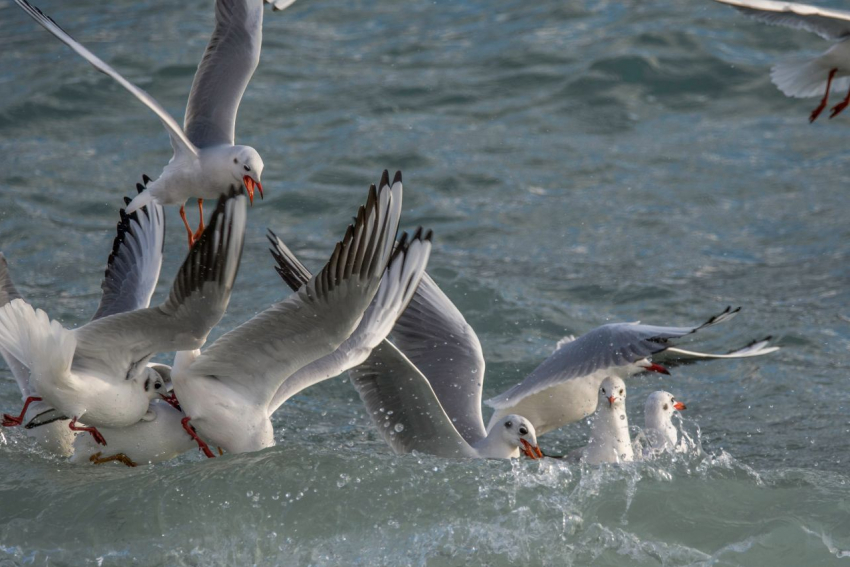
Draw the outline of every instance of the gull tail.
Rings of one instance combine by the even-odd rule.
[[[149,187],[137,195],[127,206],[125,211],[127,215],[129,215],[138,210],[154,202],[154,198],[150,191]]]
[[[34,309],[22,299],[15,299],[0,309],[0,348],[4,349],[30,369],[32,380],[37,384],[42,377],[53,378],[69,374],[76,346],[76,340],[73,332],[63,328],[59,322],[50,320],[44,311]]]
[[[818,59],[811,59],[807,60],[791,60],[778,63],[771,70],[770,76],[772,81],[782,93],[789,97],[798,98],[806,98],[822,96],[825,91],[830,70]],[[832,83],[831,90],[836,90],[840,88],[846,88],[847,81],[837,77]]]

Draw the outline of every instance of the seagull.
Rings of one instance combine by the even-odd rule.
[[[66,330],[56,321],[51,321],[44,311],[35,309],[19,297],[0,308],[0,348],[30,370],[29,384],[37,395],[64,417],[71,417],[70,430],[89,432],[99,444],[107,443],[96,427],[124,427],[153,417],[149,412],[149,403],[168,387],[160,374],[146,364],[156,353],[199,348],[214,325],[218,323],[228,304],[242,252],[246,215],[246,197],[232,185],[230,192],[220,198],[209,225],[190,250],[176,277],[168,299],[160,306],[113,314],[98,318],[74,330]],[[77,420],[87,425],[78,427]]]
[[[152,204],[128,215],[124,209],[119,210],[120,218],[102,284],[102,297],[92,320],[110,315],[147,307],[159,277],[162,260],[165,224],[163,211],[159,205]],[[73,450],[72,444],[76,434],[68,428],[67,419],[36,396],[30,380],[30,369],[6,350],[0,349],[18,384],[25,402],[25,408],[19,416],[4,415],[3,426],[14,426],[33,421],[41,426],[26,428],[27,435],[35,438],[39,445],[60,456],[70,456]],[[22,297],[13,283],[5,257],[0,252],[0,308],[12,301]],[[144,184],[136,184],[137,192],[144,191]],[[148,366],[158,370],[160,366],[149,362]],[[132,200],[128,197],[124,197],[125,205]],[[143,176],[143,183],[149,182],[149,177]],[[149,373],[150,378],[156,377]]]
[[[490,420],[490,428],[504,415],[518,413],[532,420],[539,435],[585,418],[596,411],[598,400],[597,391],[606,376],[614,375],[624,379],[645,371],[670,374],[664,366],[650,361],[647,357],[661,354],[687,361],[745,358],[764,355],[776,351],[778,347],[767,347],[770,337],[726,354],[701,353],[677,348],[669,344],[672,339],[680,338],[729,320],[741,310],[728,308],[700,325],[688,327],[666,327],[643,325],[636,323],[616,323],[603,325],[575,339],[561,342],[559,348],[520,383],[501,394],[486,401],[486,405],[496,409]]]
[[[786,96],[798,98],[814,97],[823,93],[820,103],[810,114],[810,122],[814,121],[827,106],[830,89],[847,92],[846,97],[831,109],[830,118],[834,118],[850,104],[850,41],[850,11],[829,9],[797,3],[768,0],[715,0],[728,5],[753,18],[771,25],[779,25],[813,32],[835,44],[817,58],[783,62],[774,66],[771,72],[771,80]]]
[[[477,337],[457,309],[429,276],[425,273],[410,303],[398,319],[393,330],[395,344],[386,339],[376,346],[366,361],[350,370],[350,379],[365,405],[371,418],[386,441],[398,455],[415,451],[444,457],[491,458],[518,458],[520,449],[532,459],[541,458],[533,425],[522,416],[506,416],[502,421],[502,427],[488,435],[485,431],[480,405],[484,363]],[[278,249],[272,251],[279,264],[279,273],[295,291],[302,286],[310,274],[290,255]],[[408,357],[403,354],[396,344],[408,347]]]
[[[645,405],[645,426],[636,442],[636,450],[643,450],[645,455],[659,454],[666,451],[678,451],[678,431],[671,421],[674,411],[683,411],[688,408],[684,403],[677,401],[671,393],[664,391],[656,391],[648,396]],[[645,449],[638,441],[645,441]]]
[[[608,376],[602,382],[598,390],[598,407],[591,421],[590,439],[587,446],[571,454],[570,458],[579,457],[584,462],[591,465],[607,463],[621,463],[635,460],[626,412],[626,391],[624,381],[619,376]]]
[[[264,164],[258,152],[250,146],[235,145],[235,122],[240,101],[259,61],[262,38],[263,5],[260,1],[238,0],[216,0],[216,26],[194,78],[187,105],[183,130],[167,111],[149,94],[132,83],[74,39],[49,17],[25,0],[14,0],[28,15],[100,71],[114,79],[159,117],[169,135],[174,155],[158,177],[126,207],[128,214],[151,202],[162,205],[179,204],[181,217],[187,230],[190,248],[203,230],[203,199],[216,198],[234,184],[244,184],[252,204],[255,187],[263,197],[261,179]],[[185,213],[185,201],[192,197],[198,198],[201,225],[195,233],[190,229]]]
[[[118,462],[130,467],[135,467],[141,464],[153,464],[169,460],[196,447],[194,439],[185,433],[181,424],[185,416],[183,412],[165,401],[156,399],[150,402],[149,411],[153,416],[148,420],[142,420],[128,427],[112,428],[99,428],[100,432],[108,444],[109,450],[104,455],[104,449],[89,436],[81,435],[74,440],[71,462],[83,464],[89,463],[100,464],[111,462]]]
[[[387,328],[405,305],[421,277],[430,252],[430,236],[423,236],[421,230],[409,242],[404,235],[394,252],[393,245],[401,211],[402,183],[400,171],[391,184],[385,170],[378,191],[372,184],[366,205],[360,208],[355,220],[323,269],[297,292],[224,335],[193,359],[185,370],[171,371],[175,394],[186,416],[183,420],[184,428],[208,457],[214,456],[207,441],[232,453],[255,451],[275,445],[270,415],[289,397],[308,386],[347,369],[331,355],[365,324],[371,328]],[[374,298],[378,301],[371,312],[367,311]]]

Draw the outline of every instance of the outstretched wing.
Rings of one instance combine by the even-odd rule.
[[[766,355],[781,350],[776,346],[769,346],[773,337],[769,336],[760,340],[755,340],[740,348],[734,349],[726,353],[705,353],[688,350],[676,347],[671,347],[653,356],[653,362],[663,362],[664,366],[671,367],[707,360],[724,359],[734,359],[749,358]]]
[[[0,354],[7,363],[24,397],[31,395],[31,389],[29,383],[30,371],[24,364],[5,349],[0,348]],[[23,298],[15,286],[9,273],[7,261],[4,255],[0,252],[0,308],[15,299]]]
[[[670,348],[669,340],[695,333],[701,329],[729,320],[736,315],[740,309],[727,309],[700,325],[691,327],[668,327],[644,325],[633,323],[616,323],[601,326],[565,344],[542,363],[520,383],[503,393],[484,402],[489,406],[498,409],[505,409],[513,406],[526,397],[568,380],[592,374],[609,368],[627,365]]]
[[[161,205],[150,203],[135,212],[128,214],[122,208],[119,212],[120,219],[101,287],[103,292],[99,306],[92,319],[93,320],[111,315],[148,307],[159,277],[164,246],[165,224],[164,214]],[[137,183],[137,190],[141,193],[146,187]],[[129,204],[132,199],[125,197],[125,204]],[[149,180],[145,175],[144,180],[145,186]]]
[[[350,379],[361,398],[372,421],[383,438],[398,455],[415,451],[443,457],[468,456],[473,450],[460,434],[445,411],[430,383],[411,361],[389,341],[385,341],[374,349],[366,362],[350,370]]]
[[[408,305],[421,279],[430,254],[432,234],[430,230],[424,235],[420,227],[411,239],[404,232],[385,271],[378,291],[353,334],[333,352],[307,365],[285,380],[275,394],[269,408],[270,414],[277,410],[287,399],[310,386],[338,375],[366,360],[373,349],[384,340],[391,330],[399,315]],[[284,263],[290,256],[297,266],[303,267],[282,244],[271,240],[277,249],[275,253]]]
[[[768,24],[800,29],[815,33],[828,40],[838,40],[850,36],[850,12],[841,10],[832,10],[804,4],[769,0],[715,0],[721,3],[732,6],[748,16]]]
[[[157,353],[196,349],[203,345],[209,332],[222,316],[228,304],[241,257],[245,232],[247,198],[232,187],[229,195],[220,198],[205,231],[189,252],[175,279],[168,299],[161,305],[97,319],[75,330],[77,345],[74,361],[74,370],[95,373],[118,380],[132,376],[134,372],[140,370],[151,356]]]
[[[255,0],[217,0],[215,8],[216,26],[195,75],[186,110],[184,126],[188,138],[199,148],[223,144],[235,144],[235,125],[238,108],[245,90],[259,62],[262,39],[263,4]]]
[[[159,117],[169,134],[175,152],[186,151],[192,154],[197,154],[197,150],[170,114],[150,95],[146,92],[127,80],[114,69],[92,53],[85,47],[75,40],[50,18],[44,14],[37,8],[25,0],[15,0],[18,5],[31,17],[43,27],[85,59],[98,70],[112,78],[149,108]]]
[[[385,181],[379,193],[371,186],[367,204],[360,208],[354,225],[349,226],[344,238],[337,245],[329,261],[322,270],[297,292],[224,335],[203,352],[180,379],[187,380],[212,378],[227,383],[230,388],[244,399],[267,409],[282,383],[300,369],[337,349],[354,331],[379,288],[381,278],[390,256],[400,214],[402,186],[398,175],[392,187]]]

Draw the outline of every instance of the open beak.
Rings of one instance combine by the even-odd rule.
[[[687,407],[684,403],[680,402],[676,402],[673,406],[676,410],[681,411],[682,411],[687,409]]]
[[[655,372],[666,375],[670,375],[670,372],[664,366],[657,364],[653,363],[648,366],[643,367],[645,371]]]
[[[519,439],[522,445],[522,449],[523,453],[531,459],[535,460],[543,457],[542,451],[538,447],[533,445],[524,439]]]
[[[247,175],[243,177],[243,182],[248,192],[249,200],[252,205],[253,203],[254,189],[257,188],[260,194],[261,200],[263,197],[263,191],[261,183],[258,181],[256,181],[251,177]]]
[[[177,410],[182,411],[182,409],[178,400],[175,393],[172,390],[168,395],[164,394],[160,394],[161,398],[166,402]]]
[[[608,396],[607,398],[609,402],[609,407],[613,407],[613,404],[615,400],[615,397],[613,396]]]

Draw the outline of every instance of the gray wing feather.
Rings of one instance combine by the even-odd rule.
[[[127,312],[148,307],[159,277],[164,246],[165,226],[164,214],[161,206],[153,202],[128,215],[122,208],[119,212],[120,219],[101,287],[103,292],[99,306],[92,320],[119,313]],[[139,193],[144,190],[144,185],[138,184]],[[125,197],[125,203],[129,204],[131,200]]]
[[[343,240],[338,243],[330,259],[323,269],[295,294],[271,307],[217,340],[188,368],[187,377],[210,377],[227,382],[228,386],[261,407],[269,408],[275,394],[286,379],[302,368],[337,349],[354,331],[379,288],[381,278],[391,253],[400,214],[401,186],[400,181],[391,188],[385,184],[378,196],[372,185],[366,206],[360,208],[355,224],[349,227]]]
[[[773,337],[769,336],[760,340],[755,340],[742,347],[734,349],[726,353],[706,353],[687,350],[676,347],[672,347],[653,356],[653,361],[658,362],[663,362],[665,367],[672,367],[706,360],[725,359],[733,359],[748,358],[766,355],[780,350],[780,347],[774,346],[769,346]]]
[[[398,455],[415,451],[445,457],[468,456],[473,450],[457,430],[442,406],[429,382],[410,360],[388,341],[384,342],[374,349],[366,361],[350,371],[350,379],[361,398],[372,421],[384,439]]]
[[[503,393],[484,402],[489,406],[498,409],[511,407],[526,397],[568,380],[588,375],[608,368],[626,365],[663,351],[671,346],[668,341],[694,333],[703,328],[724,322],[736,315],[741,308],[733,310],[728,306],[722,313],[711,318],[701,325],[693,327],[668,327],[644,325],[633,323],[618,323],[603,325],[565,344],[542,363],[520,383]]]
[[[189,252],[174,281],[168,299],[160,306],[99,318],[75,330],[77,345],[74,360],[74,370],[89,372],[116,379],[123,379],[132,368],[140,368],[155,353],[197,349],[203,344],[207,336],[223,315],[229,301],[241,257],[245,232],[247,198],[232,186],[230,194],[220,199],[204,232]]]
[[[839,10],[833,10],[797,3],[766,0],[717,0],[718,2],[732,6],[747,15],[764,23],[809,31],[829,40],[838,40],[850,36],[850,12]]]
[[[0,308],[15,299],[22,298],[21,294],[19,293],[14,284],[9,273],[7,261],[4,255],[0,251]]]
[[[481,409],[481,401],[485,368],[485,363],[480,343],[476,334],[456,307],[431,278],[426,274],[409,306],[398,320],[392,334],[393,342],[428,380],[442,406],[462,436],[471,444],[486,436]]]
[[[199,148],[222,144],[235,144],[235,125],[238,108],[245,90],[259,62],[262,38],[263,4],[256,0],[217,0],[215,8],[216,25],[194,78],[187,105],[184,126],[187,137]]]

